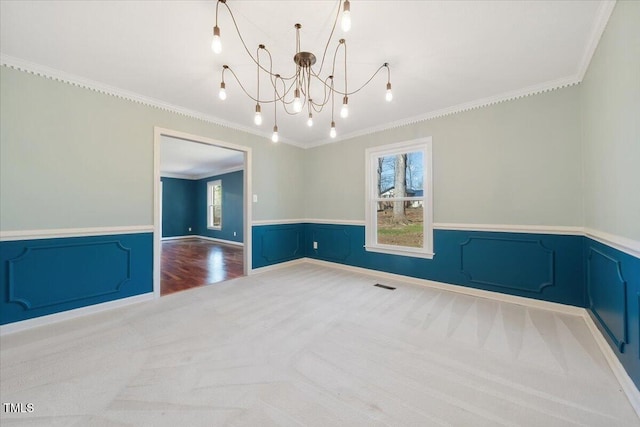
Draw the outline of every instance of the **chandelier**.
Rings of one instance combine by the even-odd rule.
[[[341,14],[341,27],[343,32],[348,32],[351,27],[350,0],[339,0],[336,14],[330,34],[325,46],[319,65],[314,68],[318,59],[314,53],[301,50],[300,33],[302,25],[297,22],[294,26],[296,33],[295,53],[293,57],[294,70],[287,74],[273,72],[273,63],[271,53],[264,44],[259,44],[254,55],[247,46],[238,26],[236,19],[226,0],[216,0],[216,23],[213,29],[212,51],[218,55],[222,50],[221,31],[218,25],[218,11],[221,4],[227,9],[240,40],[246,52],[257,67],[257,89],[255,95],[249,93],[233,69],[228,65],[223,65],[219,94],[219,98],[223,101],[227,98],[225,78],[225,73],[230,73],[243,91],[255,104],[254,122],[258,127],[263,123],[262,106],[266,104],[274,104],[274,121],[272,141],[277,143],[279,139],[277,119],[278,107],[280,103],[284,113],[290,115],[301,115],[306,113],[308,127],[314,125],[314,113],[319,113],[330,104],[331,110],[330,137],[335,138],[337,134],[334,117],[335,97],[343,99],[339,117],[346,119],[349,114],[349,96],[354,95],[368,85],[378,73],[386,68],[387,74],[386,92],[385,97],[389,103],[392,99],[389,64],[385,62],[359,87],[354,90],[349,90],[347,75],[347,43],[345,38],[340,38],[334,52],[330,70],[326,57],[328,49],[334,35],[338,20]],[[336,83],[336,63],[340,54],[344,55],[343,81]],[[311,99],[311,84],[321,85],[322,99]],[[262,76],[267,75],[270,85],[264,92],[268,91],[268,95],[261,94],[260,82]],[[322,73],[326,65],[325,78]]]

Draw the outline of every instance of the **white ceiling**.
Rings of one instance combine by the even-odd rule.
[[[380,73],[364,91],[350,97],[350,117],[344,121],[336,115],[338,139],[429,116],[435,112],[489,98],[580,82],[612,7],[610,2],[580,1],[351,1],[353,28],[345,35],[338,27],[329,51],[333,51],[339,37],[347,38],[350,89],[361,85],[381,63],[390,62],[394,97],[391,103],[384,102],[386,76]],[[223,53],[215,57],[210,48],[211,34],[215,18],[216,1],[0,1],[0,49],[5,64],[18,61],[44,67],[148,99],[221,123],[269,136],[273,125],[273,105],[263,106],[265,121],[259,129],[252,124],[254,104],[231,78],[227,78],[228,99],[223,103],[217,96],[223,63],[231,65],[251,93],[255,93],[256,68],[243,50],[225,7],[220,8],[219,25],[222,33]],[[296,22],[302,23],[302,48],[321,55],[338,7],[338,1],[254,1],[228,0],[247,43],[253,52],[259,43],[264,43],[274,55],[274,72],[292,73]],[[291,117],[279,114],[278,123],[282,140],[306,147],[328,141],[330,113],[316,114],[316,124],[309,130],[302,116]]]
[[[242,169],[244,165],[244,153],[239,151],[217,147],[211,145],[184,140],[162,135],[161,139],[160,160],[160,171],[162,176],[171,176],[183,178],[197,179]]]

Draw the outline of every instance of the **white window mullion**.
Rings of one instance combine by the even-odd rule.
[[[366,189],[365,193],[367,197],[365,217],[366,222],[365,239],[365,249],[370,251],[426,258],[433,258],[432,195],[432,180],[431,137],[418,140],[367,149],[365,163],[366,169],[365,174]],[[395,181],[398,177],[395,169],[399,155],[404,155],[405,165],[404,177],[405,189],[423,192],[420,196],[403,194],[400,198],[395,192]],[[406,204],[402,208],[407,217],[408,223],[403,222],[397,223],[390,218],[394,208],[398,208],[398,203]],[[389,197],[382,197],[378,194],[379,188],[383,188]],[[378,170],[379,159],[383,165],[379,174]],[[380,244],[381,236],[385,236]],[[422,233],[422,239],[418,236]],[[379,206],[382,210],[378,211]]]

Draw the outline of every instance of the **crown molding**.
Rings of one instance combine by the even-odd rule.
[[[225,174],[244,170],[244,166],[237,166],[218,171],[201,174],[192,175],[192,174],[181,173],[161,172],[160,175],[161,177],[181,179],[192,180],[198,180],[210,177],[213,177]]]
[[[165,173],[161,172],[160,175],[161,178],[171,178],[178,179],[193,180],[197,180],[192,175],[180,173],[171,173],[169,172]]]
[[[616,0],[608,0],[606,1],[602,1],[592,27],[592,32],[582,58],[578,73],[579,80],[582,81],[587,71],[597,47],[616,4]]]
[[[39,64],[4,54],[0,54],[0,65],[12,69],[89,90],[162,110],[209,123],[222,127],[254,135],[270,140],[272,134],[265,132],[260,132],[254,128],[241,125],[202,113],[133,92],[122,89]],[[306,146],[286,138],[280,138],[281,142],[302,148]]]
[[[310,148],[325,145],[358,137],[402,127],[442,117],[485,107],[530,96],[552,91],[579,84],[580,80],[578,75],[574,75],[554,80],[493,96],[472,101],[400,120],[386,123],[359,131],[349,133],[335,139],[326,139],[313,143],[305,145],[306,148]]]
[[[219,176],[225,174],[231,173],[244,170],[244,166],[236,166],[238,167],[233,167],[214,172],[215,173],[208,173],[196,175],[192,178],[197,180],[206,178]]]

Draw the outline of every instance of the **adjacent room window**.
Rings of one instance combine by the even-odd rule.
[[[220,230],[222,226],[222,184],[221,180],[207,182],[207,225],[208,229]]]
[[[427,138],[366,149],[366,235],[365,249],[370,251],[433,259],[432,198],[432,159],[431,138]]]

